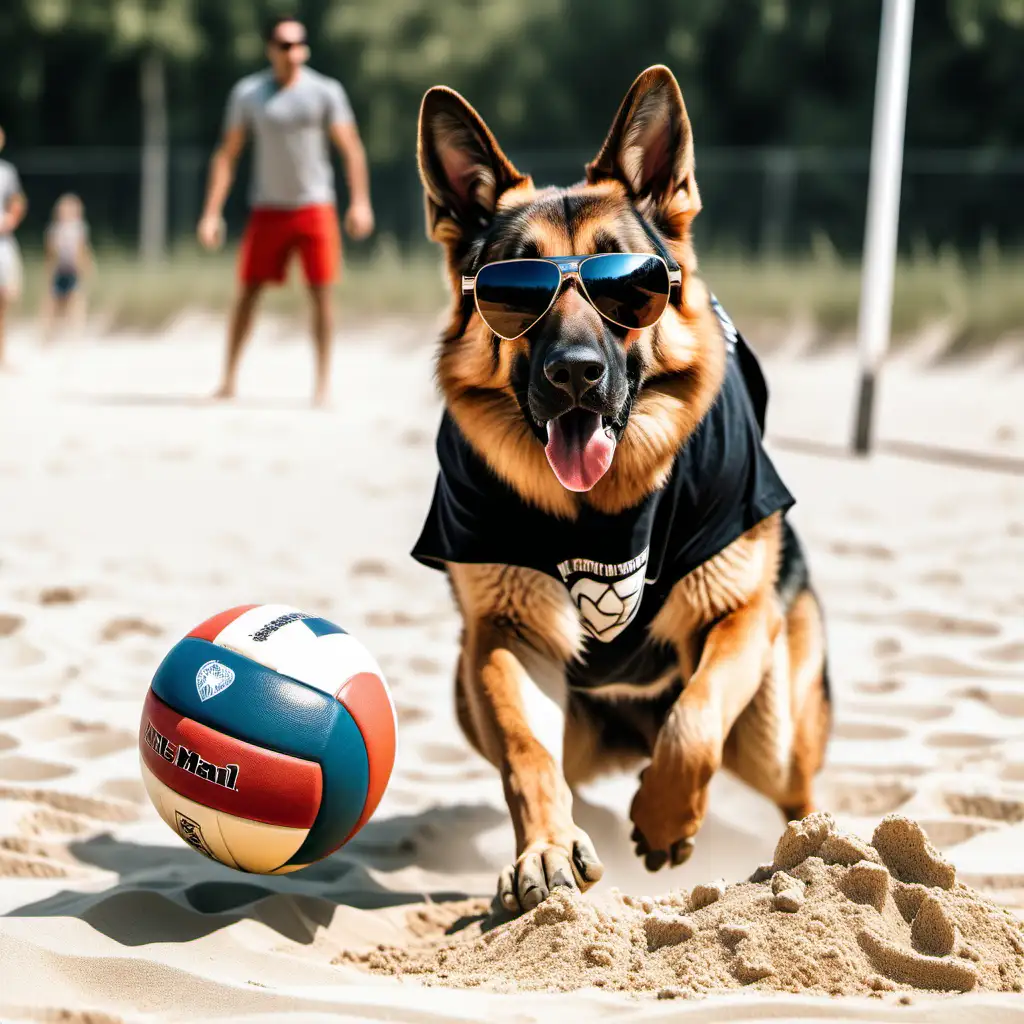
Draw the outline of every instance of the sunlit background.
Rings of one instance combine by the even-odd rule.
[[[285,6],[240,0],[5,0],[0,29],[0,121],[31,205],[18,237],[28,265],[21,315],[32,315],[43,287],[36,268],[52,203],[65,190],[81,194],[104,271],[93,287],[93,310],[112,326],[157,326],[185,304],[220,308],[231,294],[232,256],[245,216],[245,164],[228,206],[229,248],[220,256],[200,256],[193,242],[210,152],[217,140],[228,90],[238,78],[265,65],[259,28],[270,13],[295,11],[308,27],[313,67],[344,82],[369,153],[378,230],[371,242],[348,246],[351,273],[342,293],[351,315],[429,310],[443,301],[433,255],[423,241],[421,195],[414,162],[416,115],[423,90],[440,81],[459,89],[480,110],[516,163],[542,183],[570,183],[594,153],[628,84],[647,64],[666,62],[680,79],[695,131],[698,181],[705,204],[695,226],[703,266],[735,315],[783,328],[796,318],[811,323],[822,343],[855,326],[880,15],[879,0],[642,0],[308,0]],[[935,0],[917,5],[910,76],[894,324],[898,338],[937,320],[947,323],[951,349],[999,339],[1024,320],[1018,249],[1024,236],[1024,78],[1024,2],[1020,0]],[[297,288],[274,297],[278,309],[302,308]]]

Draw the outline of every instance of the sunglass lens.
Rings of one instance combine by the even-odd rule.
[[[554,264],[539,260],[513,260],[485,265],[478,273],[476,279],[476,302],[479,313],[490,329],[501,338],[508,339],[520,337],[544,315],[558,289],[560,282],[560,272]]]
[[[670,290],[669,274],[665,261],[655,256],[640,254],[602,254],[588,259],[581,264],[580,277],[591,301],[601,314],[614,323],[629,329],[643,329],[656,323],[667,306]]]

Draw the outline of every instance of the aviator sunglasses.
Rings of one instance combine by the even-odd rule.
[[[486,264],[475,275],[462,277],[463,295],[473,294],[478,313],[494,334],[506,341],[521,337],[547,314],[557,298],[566,279],[575,279],[584,298],[610,323],[628,330],[637,330],[654,326],[667,308],[672,288],[681,284],[681,270],[670,269],[665,259],[656,254],[606,253],[597,255],[505,260]]]

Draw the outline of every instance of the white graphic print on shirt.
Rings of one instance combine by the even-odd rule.
[[[641,554],[627,562],[611,565],[587,559],[570,559],[558,564],[558,570],[578,611],[583,626],[592,637],[603,642],[610,642],[628,626],[638,611],[643,594],[649,549],[645,549]]]

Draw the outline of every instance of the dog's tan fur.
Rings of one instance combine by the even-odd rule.
[[[812,810],[811,781],[823,758],[830,716],[824,684],[824,633],[818,606],[808,590],[784,609],[776,592],[781,548],[781,522],[777,514],[759,524],[677,584],[651,626],[652,634],[675,647],[683,690],[665,719],[648,729],[642,749],[612,749],[589,711],[566,693],[560,698],[566,721],[562,751],[538,740],[524,695],[534,692],[542,675],[558,677],[584,650],[584,632],[567,591],[556,581],[533,570],[509,566],[448,564],[447,568],[465,625],[456,687],[459,722],[473,746],[500,770],[517,841],[517,859],[499,881],[503,903],[511,909],[531,907],[556,884],[590,886],[603,872],[589,839],[573,822],[570,786],[612,767],[648,760],[630,811],[639,848],[651,868],[685,859],[707,811],[707,782],[723,764],[773,799],[789,815]],[[475,110],[449,89],[432,89],[423,100],[419,153],[430,236],[446,247],[454,303],[436,369],[448,409],[469,443],[524,500],[571,521],[584,501],[609,514],[630,507],[666,482],[677,452],[712,405],[725,373],[725,345],[706,287],[697,276],[689,225],[699,209],[689,124],[676,81],[665,68],[650,68],[633,83],[599,156],[587,167],[587,181],[566,193],[586,197],[588,216],[570,232],[555,219],[529,218],[523,228],[541,256],[598,251],[600,232],[614,231],[627,250],[650,251],[650,243],[628,206],[655,222],[683,273],[682,292],[654,328],[629,333],[624,342],[641,356],[645,379],[607,475],[588,493],[572,494],[560,485],[523,416],[510,382],[513,363],[528,344],[522,339],[493,347],[491,333],[475,313],[466,318],[460,288],[461,266],[473,231],[468,211],[527,212],[548,194],[512,166]],[[570,288],[556,302],[562,316],[583,318],[597,314]]]

